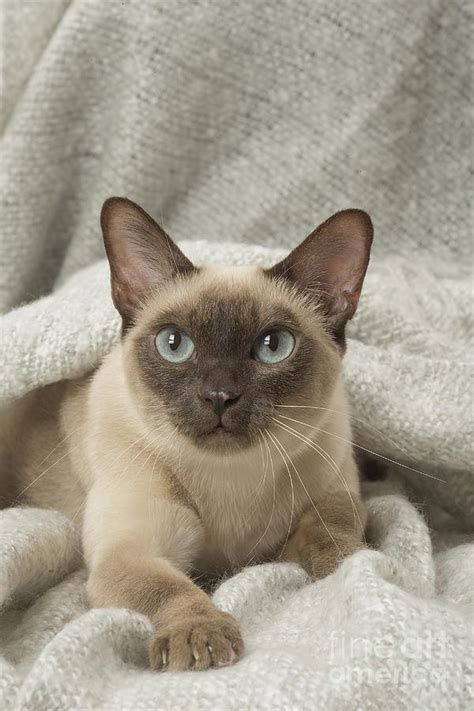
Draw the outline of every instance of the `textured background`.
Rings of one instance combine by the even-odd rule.
[[[377,229],[376,255],[391,253],[412,260],[416,255],[443,264],[457,257],[455,275],[470,256],[471,218],[468,185],[472,143],[469,44],[469,3],[438,0],[409,1],[257,2],[250,0],[209,2],[49,1],[43,2],[4,2],[5,79],[3,173],[7,177],[3,199],[3,244],[15,252],[19,241],[30,246],[22,261],[14,259],[14,281],[8,260],[0,278],[1,306],[13,306],[50,288],[59,275],[67,275],[102,255],[97,219],[102,200],[111,194],[127,194],[153,213],[176,238],[292,246],[331,212],[352,205],[370,209]]]
[[[118,320],[111,306],[98,219],[103,199],[121,193],[141,203],[195,259],[241,263],[274,261],[335,210],[361,206],[372,215],[377,236],[358,316],[351,325],[345,372],[358,443],[445,481],[404,469],[408,490],[454,513],[453,527],[471,525],[474,506],[473,456],[472,303],[472,3],[459,0],[305,0],[257,1],[46,0],[39,2],[4,0],[2,7],[3,85],[0,190],[0,401],[7,401],[41,384],[79,375],[96,365],[118,336]],[[462,707],[469,651],[465,613],[472,594],[472,547],[455,537],[433,551],[427,525],[402,496],[399,482],[394,493],[388,484],[372,506],[380,554],[365,550],[327,583],[308,586],[289,569],[254,569],[231,581],[220,597],[241,620],[251,647],[247,661],[201,684],[137,675],[133,664],[142,664],[146,623],[137,616],[119,620],[102,611],[81,617],[82,578],[67,578],[59,590],[54,585],[77,564],[73,551],[76,533],[51,514],[24,511],[2,514],[0,598],[8,611],[0,619],[5,634],[0,691],[30,708],[63,708],[98,703],[117,709],[125,692],[130,707],[186,705],[190,689],[212,706],[217,688],[233,709],[249,705],[289,708],[369,708],[411,708],[415,697],[426,708]],[[394,655],[383,665],[379,658],[335,660],[349,671],[340,684],[324,674],[328,654],[318,630],[345,629],[374,643],[372,621],[382,634],[394,632]],[[421,678],[400,682],[394,673],[413,670],[413,663],[400,652],[404,637],[410,628],[416,636],[435,629],[445,636],[449,655],[424,658]],[[39,560],[47,573],[37,607],[15,612],[18,596],[37,593]],[[387,669],[389,681],[355,681],[353,669],[374,670]],[[280,600],[287,594],[291,613],[280,613]],[[56,560],[57,537],[64,543],[64,558]],[[443,684],[429,677],[444,668]],[[260,625],[262,598],[269,608]],[[98,677],[94,653],[103,665]],[[34,557],[42,545],[44,558]]]
[[[197,253],[202,258],[229,258],[226,248],[216,252],[213,245],[246,243],[250,248],[233,250],[233,260],[253,261],[257,245],[290,248],[335,210],[351,206],[364,207],[373,217],[376,235],[373,259],[346,363],[349,393],[356,412],[370,423],[366,428],[355,422],[360,443],[450,482],[447,486],[414,474],[411,481],[466,518],[474,510],[474,484],[466,472],[472,464],[472,183],[469,172],[472,155],[472,69],[470,45],[470,3],[435,0],[416,2],[291,2],[109,2],[5,2],[3,15],[5,48],[1,189],[0,310],[6,311],[62,285],[69,276],[104,256],[97,218],[104,198],[121,193],[141,203],[178,240],[206,240]],[[80,283],[74,293],[29,307],[0,320],[0,399],[15,396],[40,383],[76,375],[94,364],[113,340],[117,322],[97,316],[110,313],[108,296]]]

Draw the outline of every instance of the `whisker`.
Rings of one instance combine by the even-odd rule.
[[[151,493],[154,476],[155,469],[158,459],[159,454],[156,452],[154,461],[150,471],[150,475],[148,485],[148,513],[149,521],[152,521],[153,515],[152,508],[155,508],[154,503],[155,505],[155,500]],[[154,454],[152,449],[151,455],[145,460],[144,467],[150,458]]]
[[[75,434],[82,428],[82,425],[71,432],[62,439],[39,463],[38,466],[39,467],[46,462],[47,459],[63,444]]]
[[[245,565],[249,565],[253,559],[252,554],[255,549],[256,549],[267,533],[270,527],[274,512],[275,507],[276,497],[275,475],[273,461],[271,457],[270,449],[267,441],[262,432],[262,438],[266,446],[271,464],[272,477],[273,483],[273,493],[272,508],[269,520],[264,531],[258,540],[250,550],[249,553],[249,557],[245,564]],[[268,464],[268,460],[265,467],[265,471]]]
[[[159,458],[159,452],[156,452],[155,458],[151,469],[148,487],[148,514],[150,521],[153,519],[152,505],[156,509],[155,497],[152,497],[151,490],[154,477],[155,469],[157,463]],[[177,427],[175,427],[168,437],[167,443],[177,431]],[[144,465],[148,462],[150,458],[153,454],[153,449],[149,457],[147,459]]]
[[[361,520],[350,489],[340,469],[334,460],[327,451],[304,435],[288,425],[280,422],[275,418],[272,418],[277,424],[290,434],[293,434],[296,438],[301,440],[322,457],[324,460],[336,474],[341,482],[348,496],[351,503],[354,516],[358,520],[364,543],[366,544],[365,530]]]
[[[308,491],[295,466],[288,453],[281,443],[276,437],[276,435],[272,435],[277,441],[285,452],[304,490],[316,513],[327,533],[333,542],[340,555],[342,556],[342,552],[336,541],[330,531],[323,519],[313,500]]]
[[[118,477],[113,477],[105,486],[104,491],[108,490],[113,486],[117,486],[126,475],[134,461],[148,448],[146,446],[138,451],[132,459],[128,461]],[[110,470],[125,453],[140,442],[146,439],[147,436],[150,436],[156,433],[165,427],[165,425],[160,424],[148,433],[139,437],[122,450],[119,454],[110,464],[108,468]],[[82,513],[87,504],[87,493],[82,503],[75,513],[72,519],[74,521],[78,515]],[[151,449],[152,455],[155,450]]]
[[[329,413],[345,415],[351,419],[369,428],[383,439],[385,439],[391,444],[405,455],[408,459],[413,459],[407,451],[399,444],[369,422],[352,414],[350,411],[339,410],[320,406],[308,405],[276,405],[276,407],[283,408],[306,409],[312,409],[329,412]]]
[[[309,428],[314,429],[324,434],[327,434],[347,443],[367,453],[380,458],[390,463],[426,477],[440,482],[445,484],[448,482],[440,478],[417,469],[392,459],[375,451],[369,449],[337,434],[314,425],[309,424],[280,414],[280,417],[302,425]]]
[[[19,493],[17,498],[20,499],[25,493],[27,491],[35,484],[48,472],[61,461],[65,459],[69,455],[71,451],[78,449],[79,445],[68,450],[60,457],[54,462],[50,465],[42,472],[31,482],[25,487]]]
[[[262,436],[259,429],[258,433],[257,431],[259,445],[261,454],[262,462],[262,467],[264,467],[265,463],[264,458],[264,454],[262,442]]]
[[[253,494],[255,501],[254,507],[258,506],[259,499],[260,489],[265,486],[268,463],[269,461],[265,462],[263,448],[261,441],[260,436],[264,436],[259,434],[259,441],[261,448],[262,461],[262,465],[263,473],[258,485]]]
[[[261,496],[260,491],[264,485],[266,480],[266,470],[263,469],[261,478],[255,489],[251,492],[247,492],[247,496],[251,496],[252,500],[249,504],[248,511],[242,513],[245,524],[250,530],[251,526],[251,520],[260,501]],[[249,465],[249,470],[253,471],[254,462],[248,452],[242,452],[242,457],[248,461]]]
[[[292,528],[294,513],[295,501],[294,486],[290,470],[286,461],[277,443],[276,442],[276,438],[269,430],[265,428],[265,432],[272,442],[280,455],[285,465],[288,475],[290,483],[291,489],[291,513],[290,520],[286,537],[283,546],[282,551],[279,557],[281,558],[283,551],[287,544],[290,534]]]

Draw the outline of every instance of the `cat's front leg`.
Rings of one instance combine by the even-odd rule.
[[[152,523],[150,519],[150,503],[131,490],[117,494],[94,486],[89,498],[84,530],[84,541],[87,561],[90,572],[87,588],[90,603],[96,607],[128,607],[148,616],[153,623],[156,631],[150,645],[149,655],[152,669],[197,670],[232,664],[242,655],[243,645],[237,622],[228,614],[217,609],[206,594],[183,572],[189,565],[202,536],[201,524],[195,513],[186,507],[172,502],[160,501],[155,508]]]
[[[304,512],[295,531],[283,549],[282,559],[300,563],[314,580],[322,578],[333,572],[342,559],[360,549],[364,546],[364,531],[367,520],[366,508],[357,494],[350,494],[346,491],[325,494]]]

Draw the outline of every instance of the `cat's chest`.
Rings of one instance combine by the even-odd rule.
[[[203,569],[217,568],[222,570],[231,567],[240,567],[265,558],[274,553],[284,542],[294,529],[306,504],[307,496],[299,483],[293,483],[281,476],[274,479],[270,476],[265,478],[257,478],[254,485],[241,490],[236,487],[214,489],[211,495],[201,502],[199,507],[205,530],[205,539],[199,562]]]

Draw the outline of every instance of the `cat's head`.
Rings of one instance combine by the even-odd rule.
[[[139,416],[150,430],[164,426],[187,438],[195,447],[206,450],[228,452],[256,444],[260,434],[271,428],[278,406],[305,404],[326,407],[340,376],[345,324],[356,311],[372,243],[372,224],[367,214],[357,209],[339,212],[321,225],[283,260],[271,268],[194,266],[153,219],[131,201],[113,197],[104,203],[101,219],[105,245],[111,271],[113,301],[123,321],[123,346],[129,390]]]

